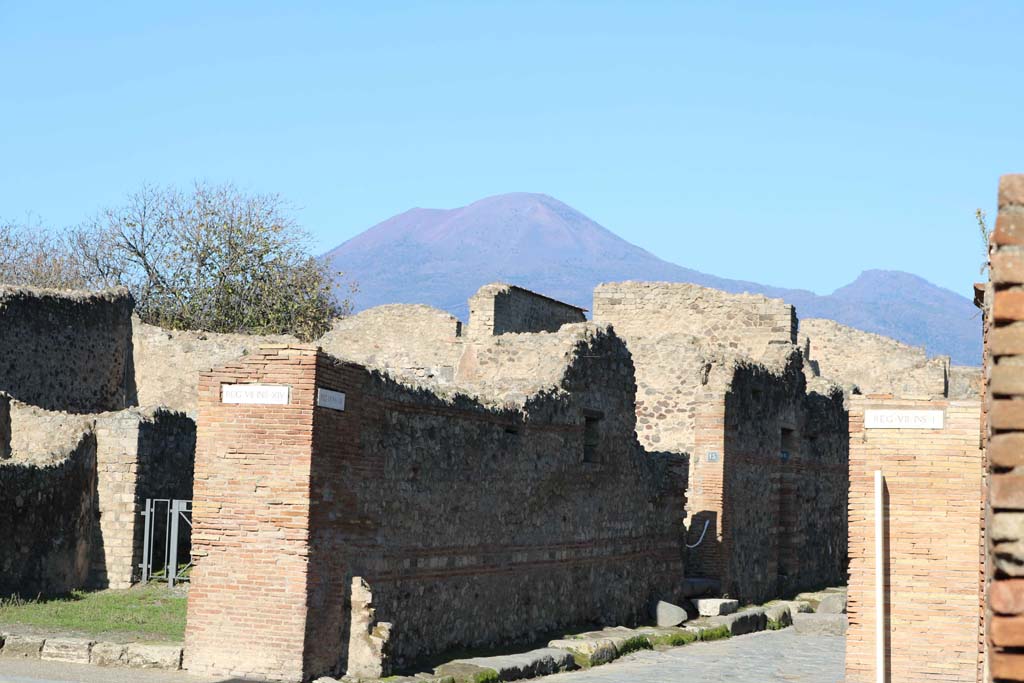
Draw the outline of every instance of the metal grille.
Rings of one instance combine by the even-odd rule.
[[[172,587],[176,582],[187,581],[192,564],[191,555],[192,501],[175,499],[146,499],[143,512],[144,522],[143,555],[141,566],[141,579],[143,583],[151,581],[165,581]]]

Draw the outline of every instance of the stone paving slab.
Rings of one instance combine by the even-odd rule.
[[[843,683],[845,672],[845,638],[831,635],[798,635],[792,627],[779,631],[763,632],[714,642],[698,643],[662,651],[643,651],[629,655],[612,663],[582,671],[562,673],[544,679],[545,683],[662,683],[678,681],[688,683]]]

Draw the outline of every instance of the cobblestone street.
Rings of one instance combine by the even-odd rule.
[[[845,638],[831,635],[799,635],[791,628],[776,632],[765,632],[709,643],[699,643],[660,652],[642,651],[612,663],[585,671],[560,674],[542,679],[547,683],[698,683],[843,683]]]

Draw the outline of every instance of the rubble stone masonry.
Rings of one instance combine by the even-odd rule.
[[[495,283],[482,287],[469,301],[470,316],[469,325],[469,335],[476,337],[498,335],[509,333],[544,332],[556,332],[563,324],[585,322],[585,310],[513,285]]]
[[[402,668],[417,659],[458,647],[480,647],[527,640],[540,633],[587,623],[630,623],[646,615],[653,599],[675,599],[683,573],[680,539],[686,471],[684,457],[643,453],[634,435],[634,369],[624,344],[601,326],[580,323],[541,337],[559,347],[564,366],[548,389],[520,397],[501,396],[478,383],[475,397],[406,384],[386,375],[305,347],[268,348],[202,377],[201,384],[193,543],[197,560],[189,602],[185,665],[193,672],[294,680],[343,670],[347,667],[353,578],[371,596],[388,663]],[[222,383],[283,383],[291,388],[287,406],[221,404]],[[315,388],[344,392],[345,410],[316,406]]]
[[[951,362],[948,356],[928,357],[924,348],[910,346],[884,336],[866,332],[827,319],[806,319],[800,321],[800,336],[809,341],[810,353],[809,360],[817,373],[846,387],[857,386],[861,394],[889,393],[899,396],[946,397]],[[964,398],[977,398],[978,390],[976,382],[968,395],[952,396]],[[977,379],[978,368],[960,369],[961,376],[965,371],[972,371]],[[966,388],[957,383],[957,389],[963,392]]]
[[[849,585],[849,630],[847,636],[846,671],[848,683],[866,683],[876,681],[875,652],[876,633],[874,472],[881,469],[885,480],[884,505],[885,601],[886,665],[890,683],[958,682],[977,681],[979,624],[978,613],[983,455],[979,442],[980,402],[975,400],[907,399],[875,395],[850,398]],[[927,411],[942,413],[942,429],[867,428],[865,415],[874,410]]]
[[[120,288],[94,292],[75,292],[21,288],[0,285],[0,390],[19,400],[48,409],[82,413],[122,409],[126,404],[126,370],[131,358],[131,338],[130,319],[133,303],[126,289]]]
[[[648,451],[686,454],[691,464],[687,492],[688,534],[687,573],[720,580],[725,594],[746,601],[765,601],[785,593],[844,583],[846,566],[846,473],[848,442],[843,397],[838,386],[820,381],[808,392],[801,353],[795,344],[798,323],[792,307],[779,300],[753,295],[734,295],[693,285],[652,282],[605,283],[595,290],[595,319],[612,325],[626,340],[637,368],[637,435]]]

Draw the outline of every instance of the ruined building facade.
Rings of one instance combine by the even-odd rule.
[[[590,323],[584,310],[511,285],[487,284],[471,299],[468,323],[427,305],[382,305],[342,320],[312,346],[290,338],[168,331],[133,320],[127,292],[74,293],[0,288],[0,522],[12,532],[0,540],[1,592],[58,592],[87,585],[124,587],[137,580],[141,549],[141,503],[147,498],[194,498],[193,575],[184,663],[197,672],[277,678],[307,677],[344,670],[383,671],[447,649],[512,642],[586,623],[628,623],[647,619],[653,600],[680,600],[686,575],[714,579],[724,594],[753,602],[845,581],[849,436],[843,399],[873,378],[851,376],[840,345],[818,330],[801,340],[795,310],[781,301],[681,284],[625,282],[599,286]],[[920,364],[922,391],[946,395],[954,371]],[[228,399],[237,384],[250,401]],[[259,400],[261,387],[270,384],[273,401]],[[903,366],[884,377],[907,377]]]
[[[687,573],[720,580],[723,593],[742,600],[758,602],[802,590],[845,583],[848,440],[842,390],[833,383],[805,378],[803,356],[797,344],[798,320],[793,306],[758,295],[734,295],[694,285],[673,283],[624,282],[601,285],[594,292],[594,319],[608,323],[625,338],[637,368],[637,435],[647,449],[687,454],[690,465],[687,495],[688,534]]]

